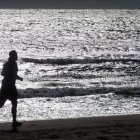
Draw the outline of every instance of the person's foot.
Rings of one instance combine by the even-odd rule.
[[[18,121],[14,122],[13,121],[12,126],[13,128],[22,126],[22,122],[16,122]]]

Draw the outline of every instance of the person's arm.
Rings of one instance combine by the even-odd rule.
[[[18,80],[23,81],[23,78],[17,75],[16,78]]]
[[[23,81],[23,78],[19,76],[18,76],[17,72],[18,74],[18,67],[16,62],[15,68],[16,66],[15,71],[15,76],[17,80]]]
[[[6,63],[5,65],[4,63],[3,68],[1,72],[1,75],[4,76],[6,76],[7,72]]]

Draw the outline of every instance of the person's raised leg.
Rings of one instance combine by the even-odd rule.
[[[4,96],[0,95],[0,107],[1,109],[4,105],[6,101],[7,100]]]

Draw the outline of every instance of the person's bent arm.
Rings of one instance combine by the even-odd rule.
[[[23,78],[17,75],[16,78],[18,80],[23,81]]]

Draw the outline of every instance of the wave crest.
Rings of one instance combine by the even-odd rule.
[[[94,87],[86,88],[71,88],[65,87],[67,88],[39,88],[35,89],[31,88],[25,89],[19,89],[19,98],[26,98],[43,97],[53,97],[53,98],[69,96],[84,96],[88,95],[103,94],[113,93],[117,95],[134,96],[132,97],[136,96],[140,96],[140,88],[111,88],[112,87],[108,88],[103,87],[97,88],[92,88]]]
[[[129,62],[140,62],[140,60],[138,59],[96,59],[92,58],[76,59],[69,58],[63,59],[65,58],[51,59],[47,58],[49,59],[40,59],[26,58],[22,58],[22,61],[25,62],[31,63],[42,64],[52,64],[61,65],[76,64],[81,64],[96,63],[111,62],[120,62],[124,63]]]

